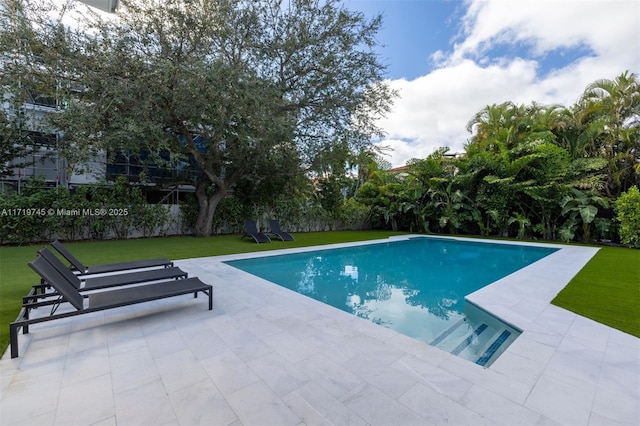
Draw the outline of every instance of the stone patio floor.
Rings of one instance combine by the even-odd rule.
[[[8,349],[0,361],[0,425],[275,425],[640,425],[640,339],[549,304],[554,297],[596,252],[595,248],[562,246],[559,251],[468,296],[469,300],[524,331],[490,368],[485,368],[228,266],[221,261],[274,253],[199,258],[179,261],[175,264],[214,287],[214,311],[207,311],[206,298],[179,297],[34,325],[29,335],[20,335],[20,358],[10,359]]]

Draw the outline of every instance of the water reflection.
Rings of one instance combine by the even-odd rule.
[[[411,240],[340,249],[229,262],[229,264],[358,316],[424,340],[429,341],[447,327],[447,322],[463,318],[465,295],[489,284],[551,253],[553,249],[418,238]]]

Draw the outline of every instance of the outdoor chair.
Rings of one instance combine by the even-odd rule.
[[[159,269],[150,269],[141,271],[124,273],[112,275],[87,278],[77,276],[68,268],[49,250],[45,247],[37,253],[43,258],[80,292],[115,287],[154,281],[173,279],[185,279],[189,274],[177,267],[171,267]],[[55,294],[45,292],[46,288],[50,287],[49,283],[43,281],[41,284],[33,286],[35,290],[22,300],[24,301],[28,298],[37,299],[50,296]]]
[[[58,271],[41,256],[28,264],[41,278],[53,287],[59,296],[54,300],[42,302],[24,304],[16,320],[9,325],[10,331],[11,359],[18,357],[18,331],[21,327],[24,334],[28,334],[30,325],[43,322],[100,311],[182,295],[193,293],[195,298],[200,291],[209,297],[209,310],[213,309],[212,286],[204,283],[196,277],[156,283],[91,293],[83,295]],[[51,306],[51,313],[47,316],[30,318],[30,310],[35,307],[43,307],[47,305]],[[68,303],[75,309],[60,313],[56,313],[57,309],[64,303]]]
[[[70,263],[70,268],[78,272],[79,275],[99,274],[145,268],[160,267],[160,266],[167,267],[173,266],[173,262],[165,258],[161,258],[126,262],[88,266],[86,266],[79,261],[74,255],[70,253],[60,241],[56,240],[50,244]]]
[[[271,242],[271,240],[268,235],[260,232],[257,227],[257,222],[254,220],[244,220],[244,233],[241,238],[242,239],[248,236],[253,238],[256,243],[260,243]]]
[[[273,219],[269,221],[270,225],[270,235],[276,235],[282,241],[295,241],[295,239],[290,233],[282,231],[278,220]]]

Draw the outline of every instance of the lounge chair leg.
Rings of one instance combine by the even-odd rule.
[[[29,318],[29,316],[30,308],[26,307],[28,308],[25,308],[24,313],[22,317],[23,320],[28,320]],[[30,325],[26,324],[22,326],[23,334],[28,334],[29,332],[29,326]],[[17,333],[17,329],[16,327],[16,331]]]
[[[213,293],[212,289],[211,289],[207,291],[209,298],[209,310],[212,310],[213,308]]]
[[[17,358],[19,353],[18,344],[18,337],[17,333],[19,326],[16,324],[11,324],[9,325],[10,329],[10,338],[11,354],[11,358]]]

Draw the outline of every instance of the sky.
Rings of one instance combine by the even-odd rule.
[[[388,84],[399,93],[389,114],[377,123],[386,131],[386,137],[377,143],[388,148],[385,158],[395,167],[403,165],[412,158],[424,158],[440,147],[448,147],[452,153],[461,152],[471,136],[465,125],[485,106],[510,101],[520,104],[560,104],[569,107],[575,103],[588,84],[601,79],[614,79],[626,70],[640,75],[640,0],[342,0],[346,8],[364,13],[369,18],[381,13],[384,27],[378,33],[379,46],[377,52],[387,69]]]
[[[387,136],[376,143],[385,148],[385,158],[394,167],[402,166],[411,158],[424,158],[440,147],[448,147],[451,153],[460,153],[471,136],[465,125],[485,106],[508,101],[528,105],[534,102],[545,105],[560,104],[569,107],[575,103],[589,83],[602,79],[614,79],[626,70],[640,75],[640,0],[341,0],[346,8],[361,12],[368,18],[381,14],[383,23],[377,37],[379,45],[376,51],[386,68],[387,83],[399,93],[389,114],[377,122]],[[108,0],[89,0],[95,3]]]

